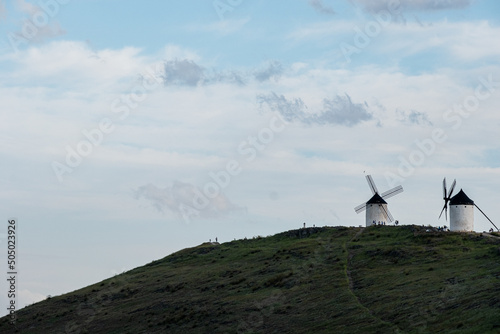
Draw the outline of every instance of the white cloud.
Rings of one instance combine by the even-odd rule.
[[[380,55],[399,62],[409,57],[429,53],[439,53],[440,57],[435,59],[447,58],[446,64],[450,65],[454,62],[472,62],[488,58],[494,59],[500,57],[500,45],[491,42],[500,34],[500,28],[487,21],[466,22],[454,22],[443,20],[424,27],[417,22],[408,22],[404,24],[393,23],[381,28],[379,33],[372,37],[368,37],[367,45],[361,45],[357,42],[360,38],[360,31],[364,31],[371,21],[345,22],[339,21],[316,23],[301,27],[293,32],[288,37],[296,43],[316,43],[320,45],[327,43],[336,54],[340,61],[345,61],[345,56],[340,45],[349,45],[357,51],[349,53],[350,58],[355,60],[366,55]]]
[[[500,33],[500,28],[493,26],[487,21],[479,21],[479,22],[456,24],[452,24],[447,31],[451,40],[449,43],[450,48],[456,57],[468,61],[475,61],[486,58],[493,58],[497,59],[500,55],[500,45],[497,43],[492,43]]]
[[[448,65],[452,61],[460,62],[465,61],[471,62],[486,58],[497,57],[500,55],[500,46],[491,43],[494,37],[500,33],[500,28],[492,26],[487,22],[483,21],[473,22],[456,22],[443,21],[439,22],[435,22],[432,26],[424,28],[415,23],[411,23],[404,26],[389,26],[384,33],[386,35],[379,39],[373,41],[374,49],[377,53],[389,53],[397,52],[402,58],[426,52],[435,52],[439,50],[441,54],[447,58]],[[398,44],[393,42],[398,40]]]
[[[153,207],[162,212],[168,210],[187,223],[193,219],[202,218],[215,218],[222,217],[231,213],[245,213],[246,209],[230,202],[221,189],[213,180],[201,188],[194,185],[176,180],[172,185],[164,188],[160,188],[151,184],[141,186],[134,192],[137,199],[143,198],[149,201]],[[214,190],[216,195],[212,196]],[[211,186],[206,188],[209,184]]]
[[[84,83],[91,83],[100,90],[103,83],[107,85],[120,79],[138,75],[146,68],[145,60],[140,55],[140,49],[129,47],[118,50],[105,49],[97,52],[91,50],[85,43],[66,41],[52,42],[39,47],[31,47],[24,51],[9,56],[14,67],[7,76],[13,83],[25,81],[50,82],[57,87],[61,85],[80,86]],[[74,80],[77,76],[81,80]]]

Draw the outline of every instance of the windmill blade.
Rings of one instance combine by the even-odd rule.
[[[388,218],[389,222],[395,221],[394,220],[394,219],[388,208],[387,209],[387,215],[389,219]]]
[[[487,216],[486,215],[476,204],[474,204],[479,211],[484,215],[497,230],[498,231],[500,231],[497,226],[493,223],[489,217]]]
[[[444,178],[443,181],[443,199],[446,199],[447,192],[446,185],[446,178]]]
[[[400,185],[399,185],[381,194],[381,197],[384,199],[386,199],[394,196],[404,191],[402,186]]]
[[[382,210],[384,214],[384,215],[387,219],[390,223],[391,222],[394,220],[388,209],[387,209],[381,204],[379,204],[379,208],[380,206]]]
[[[456,179],[455,179],[452,184],[449,191],[447,198],[450,199],[451,195],[452,194],[456,184]]]
[[[387,220],[389,220],[389,218],[387,212],[381,203],[380,205],[379,203],[379,207]]]
[[[447,215],[447,201],[445,198],[445,203],[442,209],[438,218],[439,219],[441,218],[443,211],[446,211],[445,215],[445,219]]]
[[[359,213],[366,209],[366,203],[362,203],[364,204],[361,204],[354,208],[355,212],[358,213]]]
[[[370,188],[373,194],[378,193],[378,190],[371,176],[372,175],[366,175],[366,178]]]

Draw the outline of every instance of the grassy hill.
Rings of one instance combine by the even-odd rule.
[[[327,227],[293,230],[269,237],[235,241],[222,244],[205,244],[175,253],[162,259],[74,292],[51,298],[18,311],[16,328],[5,318],[0,319],[0,333],[107,333],[363,333],[500,333],[500,241],[497,237],[472,233],[426,232],[426,228],[414,226],[375,226],[367,228]]]

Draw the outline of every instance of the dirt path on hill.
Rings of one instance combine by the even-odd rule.
[[[349,250],[346,243],[347,260],[346,271],[346,275],[348,280],[348,284],[349,288],[353,294],[354,295],[355,295],[353,291],[353,281],[351,275],[350,267],[351,261],[354,255],[352,251]],[[363,232],[365,228],[360,228],[360,229],[353,237],[349,242],[351,242],[359,238]]]
[[[349,291],[359,306],[363,309],[375,319],[380,322],[394,327],[394,333],[399,334],[405,333],[396,325],[390,322],[388,322],[376,316],[370,309],[363,305],[357,296],[354,291],[354,280],[352,279],[351,272],[350,268],[352,259],[354,256],[354,252],[348,248],[348,243],[353,241],[357,239],[361,236],[365,229],[362,227],[351,239],[344,244],[344,247],[346,251],[347,255],[345,270],[345,273]]]

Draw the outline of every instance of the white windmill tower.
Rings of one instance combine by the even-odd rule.
[[[449,202],[450,210],[450,231],[474,231],[474,201],[469,198],[461,189],[456,195],[451,198]]]
[[[473,200],[468,197],[462,189],[458,192],[455,196],[451,197],[456,183],[455,179],[448,193],[446,187],[446,178],[443,179],[443,191],[445,203],[440,215],[440,217],[445,210],[445,219],[447,214],[448,204],[450,208],[450,231],[474,231],[474,208],[475,206],[488,220],[498,231],[496,226],[482,210],[475,204]]]
[[[394,219],[391,214],[387,206],[385,199],[389,198],[403,192],[402,186],[397,186],[381,194],[379,194],[378,190],[371,176],[372,175],[366,175],[367,182],[373,194],[373,195],[367,202],[360,205],[354,208],[356,213],[359,213],[366,209],[366,225],[367,227],[379,222],[392,222]]]

